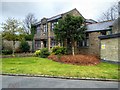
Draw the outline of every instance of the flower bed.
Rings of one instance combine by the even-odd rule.
[[[93,55],[74,55],[76,56],[68,55],[64,55],[60,57],[56,55],[52,55],[48,56],[48,59],[51,59],[58,62],[68,63],[72,64],[83,65],[95,65],[99,63],[100,63],[100,62],[99,58]]]

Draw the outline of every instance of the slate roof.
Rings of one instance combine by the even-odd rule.
[[[67,12],[59,14],[55,16],[48,18],[46,18],[48,22],[54,20],[61,18],[62,16],[63,15],[72,11],[75,10],[84,18],[82,15],[83,14],[80,14],[78,10],[75,8]],[[41,24],[41,21],[38,22],[33,25],[37,25]]]
[[[92,19],[86,19],[86,21],[85,19],[86,23],[96,23],[98,22]]]
[[[60,15],[57,15],[53,17],[47,19],[47,21],[50,21],[61,18],[62,17],[61,13]]]
[[[87,25],[87,29],[86,32],[93,32],[105,30],[110,30],[111,28],[109,27],[113,26],[114,21],[103,21],[105,22],[100,22],[92,24]]]

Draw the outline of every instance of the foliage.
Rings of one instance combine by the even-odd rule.
[[[45,58],[49,56],[50,55],[50,51],[49,53],[48,48],[44,48],[42,49],[41,50],[40,57]]]
[[[15,49],[15,53],[22,53],[22,51],[19,47]]]
[[[17,20],[13,18],[8,18],[5,23],[2,23],[2,27],[3,31],[2,35],[3,39],[12,40],[14,41],[18,39],[18,34],[23,34],[23,29],[24,28],[20,27],[20,22]]]
[[[12,54],[12,50],[2,50],[2,54],[7,55]]]
[[[56,46],[52,48],[52,53],[54,53],[56,55],[62,55],[66,54],[67,50],[65,47],[62,47]]]
[[[83,39],[85,35],[84,34],[85,26],[83,26],[84,22],[83,18],[79,16],[73,16],[69,14],[67,14],[65,18],[58,21],[58,23],[55,27],[54,30],[56,40],[63,43],[64,45],[64,42],[68,40],[69,39],[71,43],[68,44],[72,44],[71,45],[73,49],[72,50],[73,56],[74,54],[74,49],[75,45],[74,47],[75,41],[82,40]]]
[[[18,33],[19,34],[23,33],[23,29],[24,28],[20,27],[20,21],[19,23],[16,19],[12,18],[8,18],[5,23],[2,23],[2,27],[3,31],[2,35],[3,39],[12,40],[13,42],[13,54],[14,56],[15,46],[15,41],[19,39],[18,37]]]
[[[32,41],[32,35],[25,35],[25,40],[28,41]]]
[[[34,54],[36,56],[40,56],[41,51],[40,50],[36,50]]]
[[[23,41],[21,41],[19,48],[20,48],[22,52],[28,52],[30,49],[30,45],[29,47],[28,41],[27,43],[24,39]]]

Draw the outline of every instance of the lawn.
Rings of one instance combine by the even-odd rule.
[[[4,74],[8,73],[17,74],[28,74],[39,75],[43,74],[47,75],[62,76],[79,77],[83,77],[96,78],[101,78],[114,79],[118,79],[118,65],[106,63],[101,63],[97,65],[93,66],[87,66],[75,65],[59,63],[54,61],[42,58],[36,57],[19,57],[17,58],[3,58],[2,61],[2,73]]]

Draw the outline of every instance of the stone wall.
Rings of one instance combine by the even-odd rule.
[[[95,55],[99,57],[100,55],[100,41],[98,37],[100,34],[100,32],[93,32],[89,33],[89,39],[88,43],[89,41],[89,46],[88,47],[84,47],[78,48],[78,49],[77,53],[84,54],[91,54]]]
[[[12,48],[13,46],[13,41],[3,40],[3,42],[2,42],[5,48]],[[20,41],[16,41],[15,44],[15,48],[16,50],[19,46],[20,45]],[[30,52],[32,49],[32,41],[27,41],[30,46]]]
[[[102,39],[101,42],[101,49],[100,56],[101,54],[101,59],[105,60],[116,61],[118,62],[119,61],[119,57],[120,53],[118,49],[119,49],[118,42],[120,39],[120,38],[111,38],[107,39]]]

